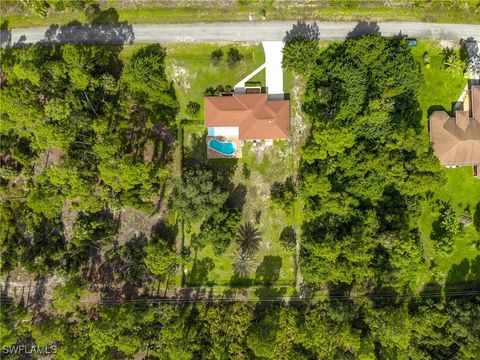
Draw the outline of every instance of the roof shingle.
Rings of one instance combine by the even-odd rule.
[[[443,111],[436,111],[430,117],[430,134],[435,154],[443,165],[447,166],[454,165],[472,165],[480,163],[480,86],[473,86],[470,90],[470,96],[472,115],[467,111],[456,111],[455,117],[449,117],[447,113]]]
[[[289,100],[275,100],[269,101],[266,94],[238,94],[236,93],[231,96],[209,96],[204,98],[205,124],[208,127],[226,127],[239,126],[239,138],[243,140],[262,139],[287,139],[289,134]]]

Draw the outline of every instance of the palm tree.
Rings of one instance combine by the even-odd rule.
[[[261,235],[258,229],[250,222],[246,222],[239,227],[236,239],[238,247],[241,253],[246,254],[252,254],[258,250],[261,239]]]
[[[446,71],[449,73],[461,72],[465,66],[460,57],[457,53],[455,53],[449,55],[444,62],[445,68],[446,66]]]
[[[247,277],[251,269],[253,261],[253,258],[249,253],[240,251],[236,253],[236,257],[234,260],[233,267],[235,274],[236,274],[241,277]]]

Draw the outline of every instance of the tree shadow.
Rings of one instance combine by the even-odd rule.
[[[179,229],[178,228],[178,224],[169,224],[164,221],[165,220],[161,220],[152,227],[151,234],[151,238],[160,238],[166,240],[171,247],[175,244]]]
[[[280,276],[280,272],[282,265],[282,258],[279,256],[265,256],[261,264],[257,267],[255,277],[255,282],[262,285],[266,286],[270,286],[277,282]]]
[[[132,25],[125,21],[120,23],[118,13],[113,7],[102,11],[97,5],[92,7],[92,10],[87,14],[89,22],[88,24],[83,24],[77,21],[73,21],[65,25],[51,25],[45,34],[45,38],[38,43],[44,45],[52,45],[65,43],[82,44],[119,45],[128,44],[132,44],[135,38]]]
[[[229,196],[226,202],[226,205],[231,208],[236,209],[240,211],[242,210],[246,201],[246,199],[247,189],[245,185],[240,183],[231,189]]]
[[[262,286],[258,288],[257,288],[255,292],[255,295],[260,299],[265,301],[266,300],[278,301],[280,297],[281,298],[285,296],[287,291],[287,287],[285,286],[276,287],[268,286]]]
[[[475,258],[471,260],[467,259],[463,259],[459,264],[455,264],[451,267],[447,277],[446,285],[445,286],[446,292],[451,291],[455,291],[459,289],[480,289],[480,255]]]
[[[250,278],[246,277],[242,277],[235,273],[234,274],[230,279],[229,282],[229,286],[234,287],[248,287],[253,285],[253,280]]]
[[[473,220],[474,226],[477,232],[480,233],[480,202],[478,202],[475,208],[474,217],[473,215]]]
[[[9,46],[11,45],[11,31],[8,27],[8,23],[9,24],[7,20],[4,20],[0,25],[0,47]]]
[[[320,33],[318,25],[316,22],[311,23],[307,23],[304,21],[300,20],[296,22],[298,23],[293,24],[292,29],[287,31],[283,39],[284,43],[294,39],[317,40],[319,40]]]
[[[432,112],[439,111],[443,111],[448,113],[451,109],[449,110],[445,109],[442,105],[433,105],[429,107],[427,111],[427,116],[429,117],[434,113]]]
[[[377,22],[359,21],[353,29],[347,34],[346,38],[349,39],[357,39],[363,36],[368,35],[374,34],[377,35],[381,35],[380,28]]]
[[[39,312],[45,303],[45,294],[47,289],[46,285],[47,281],[47,278],[43,276],[36,276],[34,284],[33,293],[32,297],[31,298],[27,300],[29,305],[30,303],[31,305],[32,311],[37,312]]]
[[[184,156],[184,165],[187,167],[195,167],[200,165],[207,160],[207,153],[206,132],[201,133],[189,133],[188,138],[183,140]]]
[[[185,283],[191,286],[209,285],[213,285],[213,281],[208,281],[208,273],[216,267],[213,261],[210,257],[206,257],[200,260],[196,259],[194,262],[191,272],[185,277]]]

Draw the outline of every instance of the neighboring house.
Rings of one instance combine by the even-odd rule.
[[[430,137],[433,144],[434,153],[439,159],[442,165],[448,167],[469,166],[473,167],[475,176],[480,177],[480,86],[472,86],[465,99],[463,110],[459,110],[455,111],[455,115],[451,117],[444,111],[436,111],[430,117]]]
[[[221,96],[208,96],[204,98],[204,119],[205,125],[208,129],[207,144],[207,154],[209,158],[238,158],[242,156],[242,146],[245,141],[262,141],[267,145],[271,145],[273,140],[288,139],[289,135],[289,101],[284,99],[283,86],[282,54],[283,42],[279,41],[263,42],[266,62],[259,67],[246,77],[236,84],[234,93]],[[266,93],[262,93],[262,87],[248,88],[248,80],[264,69],[266,73]]]

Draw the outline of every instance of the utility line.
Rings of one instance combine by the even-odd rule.
[[[257,298],[252,297],[242,298],[221,298],[209,297],[185,298],[177,297],[150,299],[146,298],[136,299],[121,299],[112,297],[103,299],[99,302],[80,300],[80,304],[118,305],[126,303],[138,304],[145,303],[159,304],[178,303],[219,303],[248,302],[271,302],[288,303],[292,302],[309,303],[313,303],[317,301],[346,301],[363,298],[372,300],[391,299],[408,299],[418,297],[422,298],[457,297],[463,297],[480,295],[480,290],[471,290],[469,291],[459,291],[443,293],[441,292],[433,293],[396,295],[394,294],[376,294],[370,295],[366,294],[352,295],[325,295],[307,298],[301,296]],[[0,304],[10,304],[14,303],[13,298],[4,298],[0,295]],[[51,303],[51,301],[30,301],[29,305]]]

